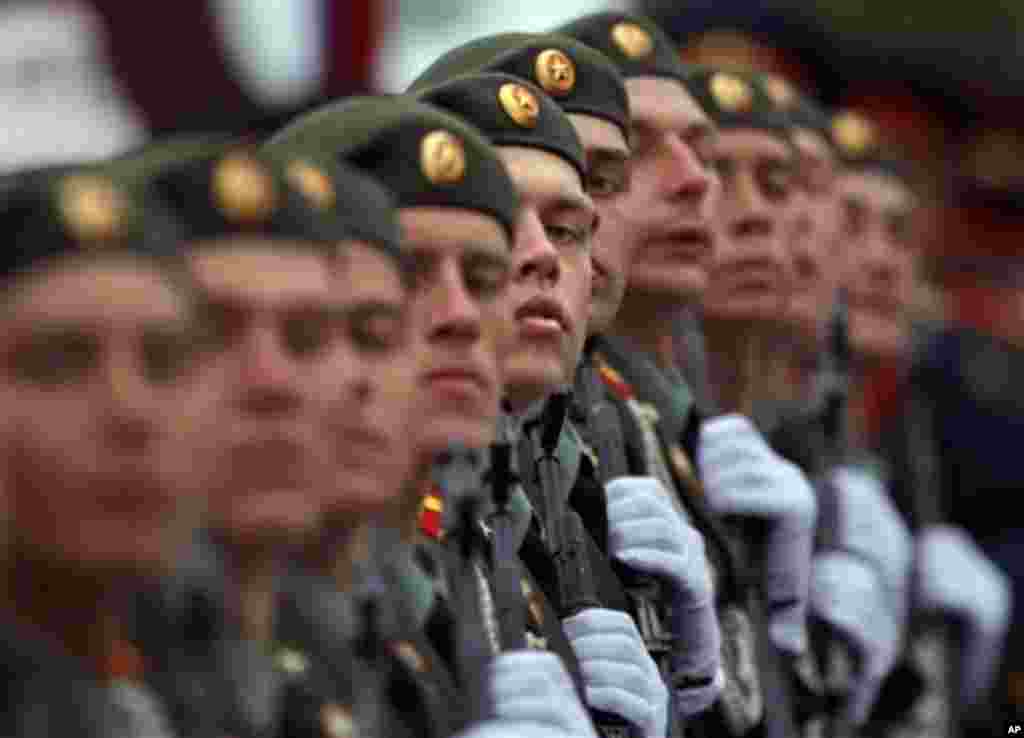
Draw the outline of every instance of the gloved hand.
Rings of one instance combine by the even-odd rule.
[[[964,691],[963,698],[969,704],[974,704],[991,687],[1009,624],[1011,605],[1011,587],[1008,577],[989,560],[965,531],[956,526],[930,526],[920,533],[917,550],[918,582],[918,602],[926,610],[950,613],[962,619],[966,627],[962,672],[960,682]]]
[[[609,529],[609,550],[615,558],[636,572],[653,576],[661,580],[665,587],[671,614],[669,626],[676,641],[672,656],[672,683],[689,685],[676,690],[675,706],[684,720],[705,710],[713,704],[721,690],[721,679],[714,679],[720,668],[721,635],[714,605],[713,586],[703,537],[697,530],[680,518],[667,496],[669,492],[654,477],[622,477],[606,485]]]
[[[837,497],[837,519],[834,526],[837,547],[861,555],[876,565],[888,593],[892,610],[900,624],[905,622],[909,605],[910,574],[913,557],[913,543],[911,534],[902,517],[892,503],[880,480],[864,468],[845,465],[837,469],[830,479]]]
[[[830,551],[814,557],[810,605],[812,613],[826,623],[849,644],[855,654],[859,667],[854,678],[846,718],[856,725],[863,724],[869,715],[885,677],[897,662],[902,639],[902,629],[890,606],[887,591],[877,570],[870,563],[855,555],[838,551]]]
[[[737,415],[725,415],[702,423],[698,454],[698,463],[709,503],[719,514],[760,520],[767,524],[763,561],[762,581],[769,612],[769,633],[774,645],[791,654],[801,654],[807,647],[806,613],[817,508],[816,494],[808,481],[798,468],[775,453],[747,418]]]
[[[584,705],[580,702],[571,679],[562,662],[556,655],[548,652],[522,650],[502,653],[490,664],[490,689],[497,719],[481,724],[480,730],[508,729],[508,732],[483,733],[472,738],[502,738],[520,735],[559,738],[597,738],[595,730]],[[529,726],[522,734],[513,732],[518,726]]]
[[[568,736],[563,732],[554,728],[536,723],[498,719],[493,719],[476,724],[457,734],[454,738],[577,738],[577,736]]]
[[[593,607],[563,621],[564,631],[579,661],[584,680],[587,703],[592,708],[612,713],[641,728],[646,738],[664,738],[667,729],[668,709],[668,690],[632,619],[623,612]]]

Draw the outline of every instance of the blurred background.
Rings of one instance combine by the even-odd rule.
[[[325,100],[360,91],[398,91],[444,49],[484,33],[505,30],[539,30],[585,12],[609,8],[638,9],[653,15],[684,45],[690,58],[747,62],[781,71],[830,104],[862,107],[879,116],[884,127],[926,161],[947,159],[950,148],[979,128],[1019,126],[1024,70],[1020,40],[1024,29],[1024,4],[1016,0],[975,0],[956,4],[921,0],[421,0],[176,0],[172,3],[139,3],[122,0],[0,0],[0,89],[6,117],[0,148],[0,169],[71,156],[102,156],[134,145],[152,135],[174,131],[225,129],[258,132]]]

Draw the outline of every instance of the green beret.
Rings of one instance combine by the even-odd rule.
[[[784,114],[789,123],[793,128],[813,131],[823,136],[831,146],[832,142],[830,128],[831,118],[824,108],[808,96],[799,92],[786,80],[780,76],[772,74],[754,74],[752,78],[755,86],[763,91],[764,95]]]
[[[273,157],[227,140],[177,138],[158,142],[110,163],[108,167],[133,184],[151,188],[172,205],[188,230],[190,240],[209,239],[241,232],[256,232],[317,242],[364,241],[395,256],[399,254],[400,235],[392,196],[380,185],[356,170],[319,157]],[[250,184],[272,191],[271,217],[249,219],[241,216],[223,198],[231,198],[223,169],[233,169],[236,176],[252,175]],[[249,165],[247,174],[239,164]],[[268,183],[267,176],[278,181]]]
[[[373,176],[394,193],[399,208],[424,207],[451,207],[477,211],[495,218],[504,228],[511,242],[514,238],[520,204],[516,188],[496,151],[476,129],[452,115],[404,96],[375,96],[352,98],[303,115],[273,136],[263,147],[273,157],[311,155],[343,160]]]
[[[628,99],[621,73],[604,54],[570,37],[558,34],[505,33],[477,39],[449,51],[432,64],[410,87],[408,92],[415,93],[463,74],[494,72],[509,74],[534,83],[546,93],[567,113],[587,115],[604,119],[617,126],[628,139],[630,114]]]
[[[829,137],[845,170],[873,172],[890,176],[905,182],[910,182],[913,177],[908,163],[897,158],[888,151],[874,123],[860,114],[850,111],[844,111],[835,115],[830,122]]]
[[[603,12],[585,16],[557,28],[556,32],[570,36],[603,53],[616,65],[625,78],[640,77],[662,77],[676,80],[687,85],[688,65],[681,60],[677,46],[654,22],[645,16],[618,12]]]
[[[764,86],[750,72],[703,66],[695,66],[691,72],[688,89],[712,121],[722,130],[742,128],[766,131],[784,138],[788,141],[789,134],[792,129],[792,123],[767,94]]]
[[[182,234],[177,222],[156,200],[89,165],[56,167],[22,172],[8,179],[0,197],[0,226],[6,234],[0,273],[7,280],[34,267],[66,256],[118,252],[152,258],[167,258],[176,255]]]
[[[583,182],[586,175],[586,161],[582,145],[571,122],[555,102],[536,86],[520,78],[505,74],[489,73],[462,76],[420,91],[418,99],[460,116],[474,125],[496,146],[520,146],[541,149],[561,157],[574,166]]]

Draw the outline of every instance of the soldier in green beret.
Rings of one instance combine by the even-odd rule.
[[[198,309],[176,249],[180,232],[174,219],[152,201],[93,168],[70,166],[22,177],[4,193],[0,215],[8,239],[2,263],[5,425],[3,463],[11,529],[3,556],[3,637],[5,645],[2,731],[7,735],[170,735],[163,709],[146,686],[147,666],[132,639],[129,602],[138,584],[166,574],[181,555],[202,509],[202,493],[187,470],[200,441],[197,422],[208,399],[204,372],[197,361]]]
[[[634,571],[609,567],[608,542],[614,539],[618,558],[631,559],[633,568],[647,552],[628,531],[637,531],[638,498],[651,492],[623,480],[614,492],[621,497],[610,509],[603,485],[631,473],[623,426],[629,411],[606,393],[592,356],[596,338],[613,322],[626,286],[626,253],[613,241],[597,234],[591,254],[594,272],[587,345],[576,371],[569,422],[564,423],[559,448],[563,468],[577,471],[568,481],[570,506],[583,519],[589,533],[594,578],[602,603],[617,610],[631,607],[648,649],[659,657],[659,667],[668,678],[673,669],[669,659],[676,634],[670,633],[659,606],[661,597],[648,578],[641,585]],[[616,66],[600,52],[562,35],[505,34],[473,41],[442,56],[412,85],[413,90],[472,69],[507,72],[536,83],[566,112],[582,142],[588,161],[586,188],[602,217],[614,218],[617,202],[629,191],[629,104],[624,81]],[[672,717],[686,716],[705,707],[691,689]],[[715,674],[717,659],[700,664],[706,676]],[[705,626],[717,630],[709,598]],[[714,699],[716,688],[705,689],[705,703]],[[615,513],[616,530],[609,530],[610,510]],[[693,555],[691,571],[698,571],[700,556]],[[667,586],[672,588],[681,574],[677,571]],[[690,619],[700,621],[697,611],[691,610]],[[680,726],[672,725],[671,734],[678,734]],[[665,573],[655,567],[654,575],[664,577]],[[549,493],[534,492],[534,499]],[[708,640],[718,641],[713,632]]]
[[[568,534],[559,519],[568,517],[575,528],[578,511],[564,506],[577,474],[565,465],[566,455],[559,450],[560,467],[557,478],[544,478],[541,459],[556,450],[542,448],[541,436],[556,439],[565,426],[565,396],[580,360],[590,301],[592,208],[581,187],[583,180],[581,157],[565,144],[577,138],[571,124],[551,98],[528,82],[497,74],[478,74],[459,77],[419,92],[424,99],[459,113],[478,125],[501,150],[525,201],[526,217],[514,250],[512,310],[515,321],[513,345],[504,363],[506,400],[524,428],[533,428],[519,445],[520,468],[541,526],[525,539],[523,551],[533,574],[541,580],[559,609],[567,635],[582,666],[588,702],[598,713],[598,723],[604,730],[609,722],[624,719],[647,736],[665,732],[668,693],[632,619],[626,613],[601,605],[612,605],[605,584],[616,580],[605,561],[606,577],[582,576],[568,584],[571,572],[564,570],[567,549],[579,546],[592,563],[604,557],[579,529],[580,539]],[[557,152],[576,169],[575,182],[562,176],[564,196],[544,180],[542,167],[553,163],[549,151]],[[632,700],[623,700],[606,685],[616,682],[611,673],[620,668],[639,669],[647,678],[628,683]],[[535,124],[519,115],[522,105],[506,104],[502,91],[515,90],[535,113]],[[602,645],[618,638],[617,664],[610,662]],[[565,204],[571,198],[579,202],[575,215]],[[533,229],[534,223],[545,225],[545,234]],[[567,174],[572,170],[562,162],[560,169]],[[528,157],[537,163],[528,167]]]
[[[519,704],[540,724],[568,725],[572,734],[591,730],[562,664],[550,654],[520,652],[524,638],[521,627],[517,642],[503,639],[490,607],[491,594],[470,587],[481,601],[466,605],[463,575],[491,570],[476,559],[464,560],[456,544],[471,537],[476,526],[460,525],[460,500],[475,494],[474,471],[483,471],[474,452],[494,441],[501,387],[498,360],[508,330],[505,300],[509,283],[510,253],[520,215],[520,197],[500,157],[474,127],[439,109],[404,98],[358,98],[300,117],[270,140],[265,148],[274,153],[310,152],[343,159],[373,174],[396,193],[404,236],[403,248],[416,267],[412,303],[423,354],[416,386],[425,401],[419,412],[423,431],[416,440],[422,463],[410,486],[409,507],[400,523],[407,542],[415,542],[417,521],[422,540],[409,551],[434,573],[440,593],[423,592],[424,575],[407,570],[397,583],[417,614],[415,622],[431,639],[411,641],[425,664],[450,667],[457,679],[466,722],[495,715],[508,718],[507,730],[527,730]],[[522,621],[525,608],[541,627],[541,636],[558,637],[557,620],[536,584],[525,578],[529,607],[519,592],[524,571],[515,560],[511,594],[506,590],[499,599]],[[535,113],[524,96],[505,94],[505,104],[519,116]],[[512,515],[528,521],[528,504],[520,491],[508,507],[520,509]],[[555,147],[578,154],[570,131]],[[471,480],[448,473],[461,464]],[[572,654],[561,634],[562,653]],[[504,110],[497,99],[491,113]],[[477,640],[467,649],[467,635]],[[493,658],[502,649],[513,651]],[[548,693],[537,692],[554,683]]]
[[[604,52],[619,68],[626,80],[633,125],[632,187],[604,215],[598,239],[624,254],[629,273],[625,297],[611,329],[597,340],[595,354],[609,401],[626,406],[626,442],[633,473],[654,475],[671,492],[666,499],[680,519],[699,530],[706,544],[721,639],[724,686],[698,677],[698,663],[708,665],[714,643],[707,630],[690,634],[691,651],[701,654],[678,672],[692,672],[676,696],[693,695],[689,703],[701,717],[688,721],[688,729],[742,735],[759,724],[764,713],[750,613],[751,604],[733,554],[714,513],[709,508],[697,475],[699,418],[695,400],[702,387],[683,378],[694,363],[691,356],[677,365],[670,330],[680,316],[696,317],[705,285],[713,245],[712,218],[718,195],[718,180],[711,165],[717,128],[698,103],[690,83],[693,70],[682,63],[671,40],[647,18],[623,13],[600,13],[578,19],[558,29]],[[722,695],[707,712],[702,710],[720,689]]]
[[[312,615],[303,578],[284,575],[300,545],[329,554],[315,543],[323,516],[348,503],[353,513],[379,510],[391,502],[400,488],[411,406],[409,379],[414,364],[407,331],[406,284],[392,199],[380,186],[359,174],[307,157],[275,161],[249,149],[219,143],[164,157],[158,146],[109,168],[129,172],[170,206],[186,227],[185,256],[205,308],[207,363],[217,383],[205,456],[196,457],[194,467],[209,466],[202,478],[210,497],[205,547],[183,566],[177,598],[141,601],[136,626],[159,668],[155,680],[172,705],[175,725],[181,734],[294,735],[347,735],[355,722],[374,720],[374,727],[394,735],[419,735],[431,717],[419,714],[420,725],[408,726],[382,686],[364,699],[356,700],[354,659],[346,649],[359,631],[355,625],[338,636]],[[353,454],[353,435],[375,439],[377,453]],[[381,673],[400,665],[385,652],[373,664]],[[371,490],[365,476],[371,467],[379,475],[380,491]]]

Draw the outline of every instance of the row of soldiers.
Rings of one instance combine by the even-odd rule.
[[[263,142],[201,137],[164,140],[112,160],[15,173],[0,192],[4,233],[0,511],[4,592],[0,622],[0,736],[420,736],[473,738],[635,736],[955,736],[984,723],[1009,619],[1009,585],[964,532],[925,512],[910,521],[889,498],[890,470],[871,411],[873,368],[908,352],[918,282],[915,178],[905,163],[888,156],[871,122],[851,114],[831,115],[779,77],[685,65],[669,38],[645,17],[601,12],[544,34],[507,33],[475,40],[438,58],[404,94],[348,98],[302,116]]]

